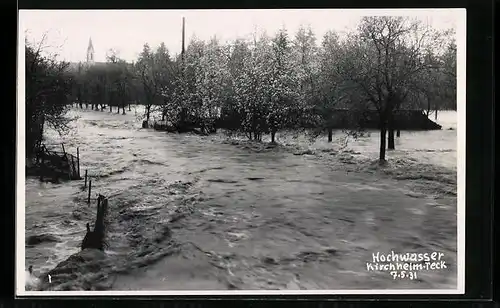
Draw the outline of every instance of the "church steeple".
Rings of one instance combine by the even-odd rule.
[[[90,39],[89,37],[89,43],[87,51],[87,63],[94,63],[94,50],[91,37]]]

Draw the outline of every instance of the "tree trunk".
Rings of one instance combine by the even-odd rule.
[[[275,139],[276,131],[272,131],[271,134],[271,143],[275,143]]]
[[[388,134],[388,149],[390,150],[394,150],[395,148],[395,133],[394,129],[389,129]]]
[[[258,141],[260,140],[260,133],[256,131],[254,131],[253,134],[253,140]]]
[[[400,129],[397,129],[396,136],[397,137],[399,138],[400,136]]]
[[[151,106],[149,105],[147,106],[146,107],[146,121],[148,121],[149,123],[150,117],[150,110]]]
[[[332,128],[328,128],[328,142],[332,142],[333,138],[333,130]]]
[[[109,107],[110,111],[108,112],[112,112],[112,105],[110,103]]]
[[[129,102],[128,107],[128,111],[131,111],[131,106]]]
[[[385,161],[386,149],[386,128],[384,124],[382,124],[380,130],[380,148],[379,157],[379,161]]]
[[[390,150],[394,150],[395,148],[395,121],[394,116],[392,113],[389,115],[388,124],[388,149]]]
[[[40,126],[40,138],[43,139],[44,128],[45,122],[45,114],[42,113],[41,115]]]
[[[436,107],[435,114],[435,121],[437,121],[438,111]]]
[[[428,97],[427,101],[428,99],[427,110],[427,118],[430,114],[431,108],[431,101]]]

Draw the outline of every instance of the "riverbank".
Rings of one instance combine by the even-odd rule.
[[[356,146],[339,151],[337,142],[322,147],[313,142],[303,147],[304,142],[283,136],[279,137],[280,145],[259,144],[242,140],[228,140],[223,136],[172,135],[136,127],[137,123],[125,116],[95,112],[82,112],[82,118],[77,121],[78,133],[68,137],[67,142],[82,145],[82,166],[96,171],[96,185],[98,192],[110,197],[109,249],[104,258],[82,272],[72,274],[65,283],[42,286],[44,290],[122,290],[335,289],[456,288],[456,173],[453,169],[426,163],[405,153],[405,142],[411,138],[403,132],[399,151],[390,152],[388,165],[380,167],[369,153],[357,151]],[[55,245],[37,246],[26,250],[30,262],[43,262],[48,252],[63,260],[78,250],[78,242],[84,236],[87,211],[79,202],[82,193],[76,184],[59,185],[55,184],[35,185],[27,183],[27,235],[38,232],[54,234],[51,230],[57,229],[58,241]],[[415,280],[395,279],[388,273],[369,271],[366,266],[376,252],[386,253],[391,252],[443,252],[448,269],[434,271],[422,271]],[[68,221],[66,226],[55,221]],[[368,136],[361,143],[377,136]]]

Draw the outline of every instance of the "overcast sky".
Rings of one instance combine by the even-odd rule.
[[[134,61],[146,41],[155,49],[161,42],[165,43],[171,54],[179,53],[181,48],[181,31],[182,17],[186,18],[186,43],[194,36],[205,41],[215,35],[222,41],[233,40],[239,37],[249,37],[255,30],[260,31],[264,30],[271,35],[284,26],[292,35],[302,25],[311,26],[319,42],[326,31],[331,30],[343,31],[355,27],[362,16],[385,15],[401,15],[414,16],[428,22],[437,29],[456,28],[457,20],[463,16],[463,11],[457,10],[344,10],[337,9],[325,10],[314,10],[304,9],[302,10],[105,10],[21,10],[19,14],[20,29],[23,33],[27,30],[29,41],[39,41],[44,33],[48,33],[48,43],[56,48],[61,60],[76,62],[85,60],[89,38],[92,38],[96,61],[105,61],[106,52],[111,48],[118,51],[120,57],[128,61]]]

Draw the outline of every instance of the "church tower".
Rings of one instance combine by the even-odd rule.
[[[87,51],[87,63],[89,64],[93,64],[94,62],[94,50],[91,38],[89,38],[89,43]]]

